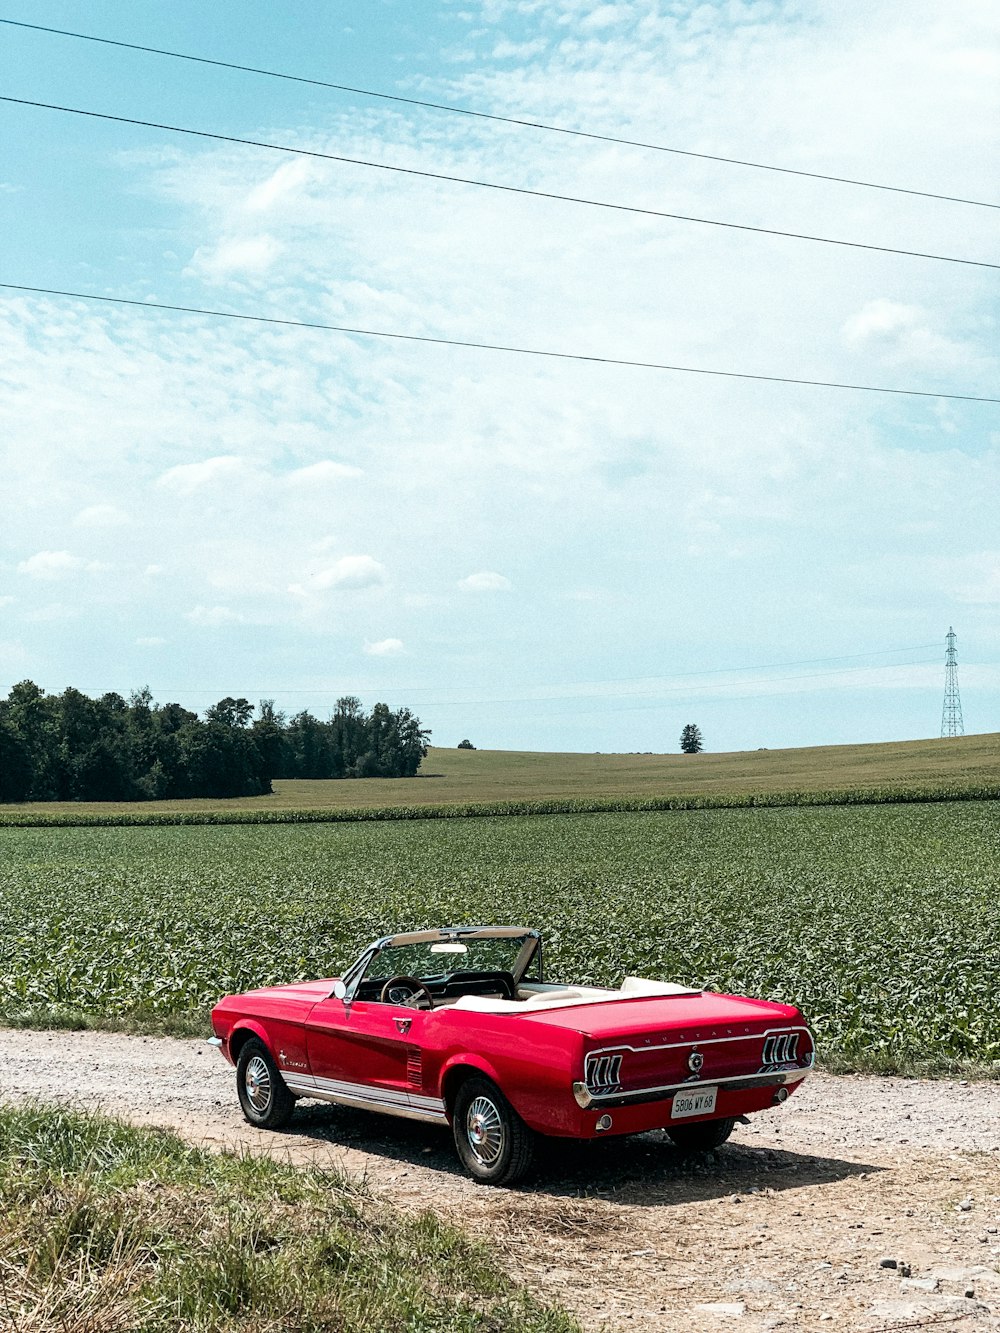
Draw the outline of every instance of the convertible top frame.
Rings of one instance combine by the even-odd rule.
[[[469,926],[456,925],[419,931],[404,932],[382,937],[371,943],[345,972],[341,980],[345,993],[343,998],[349,1003],[372,961],[386,948],[467,939],[522,939],[523,943],[512,968],[515,987],[519,985],[532,963],[537,960],[539,979],[542,975],[542,942],[540,932],[531,928],[514,926]]]
[[[384,949],[403,948],[409,944],[435,944],[440,941],[460,940],[524,940],[512,968],[513,984],[519,985],[532,963],[537,961],[541,978],[541,934],[524,925],[445,925],[433,930],[406,930],[398,934],[385,934],[371,944],[351,964],[338,984],[344,986],[344,1002],[350,1003],[361,980],[373,961]]]

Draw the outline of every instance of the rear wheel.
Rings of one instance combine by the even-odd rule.
[[[685,1151],[705,1151],[718,1148],[731,1136],[735,1123],[735,1118],[725,1118],[667,1127],[666,1132],[677,1147]]]
[[[287,1123],[294,1109],[295,1099],[287,1087],[270,1053],[261,1040],[252,1037],[240,1050],[237,1062],[237,1087],[240,1104],[246,1119],[255,1126],[268,1129],[279,1129]]]
[[[485,1184],[502,1185],[511,1184],[526,1173],[533,1160],[535,1135],[524,1123],[496,1085],[485,1077],[471,1077],[462,1084],[456,1097],[453,1113],[453,1132],[458,1155],[467,1171],[478,1181]]]

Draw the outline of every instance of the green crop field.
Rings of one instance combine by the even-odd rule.
[[[0,829],[0,1021],[160,1024],[168,1030],[196,1030],[219,993],[339,971],[368,939],[389,931],[457,921],[520,922],[545,932],[547,971],[557,979],[616,983],[627,972],[797,1002],[814,1022],[825,1058],[835,1068],[1000,1071],[1000,805],[970,801],[937,804],[726,810],[323,825]]]
[[[1000,796],[1000,734],[985,734],[961,738],[697,755],[541,753],[431,748],[416,778],[331,781],[277,780],[271,796],[134,803],[47,803],[0,807],[0,823],[66,819],[75,821],[121,818],[284,818],[297,811],[373,813],[383,808],[454,811],[456,807],[533,803],[633,806],[649,800],[740,804],[763,798],[792,802],[802,799],[847,800],[943,799]]]

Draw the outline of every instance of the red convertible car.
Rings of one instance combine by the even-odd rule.
[[[452,1126],[458,1154],[470,1174],[482,1183],[510,1184],[529,1167],[538,1135],[588,1139],[663,1128],[681,1148],[700,1150],[720,1146],[745,1114],[781,1104],[811,1069],[815,1046],[801,1013],[794,1007],[627,976],[619,989],[546,983],[542,973],[542,944],[538,932],[521,927],[448,927],[385,937],[368,946],[343,977],[267,988],[221,999],[212,1012],[213,1042],[236,1068],[239,1101],[250,1124],[277,1129],[288,1121],[297,1098],[313,1098]]]

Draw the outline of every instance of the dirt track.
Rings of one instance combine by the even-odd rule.
[[[232,1071],[214,1051],[198,1042],[92,1033],[44,1033],[0,1030],[0,1099],[37,1098],[97,1107],[141,1123],[174,1127],[193,1143],[263,1152],[363,1174],[373,1188],[406,1208],[429,1207],[497,1244],[515,1271],[540,1291],[571,1307],[590,1330],[842,1329],[873,1330],[909,1327],[1000,1328],[1000,1085],[813,1076],[784,1108],[758,1116],[716,1154],[685,1159],[657,1135],[584,1147],[552,1145],[537,1176],[523,1190],[484,1190],[459,1173],[446,1130],[313,1103],[298,1108],[291,1133],[265,1134],[250,1128],[238,1113]],[[883,1257],[910,1268],[883,1268]]]

